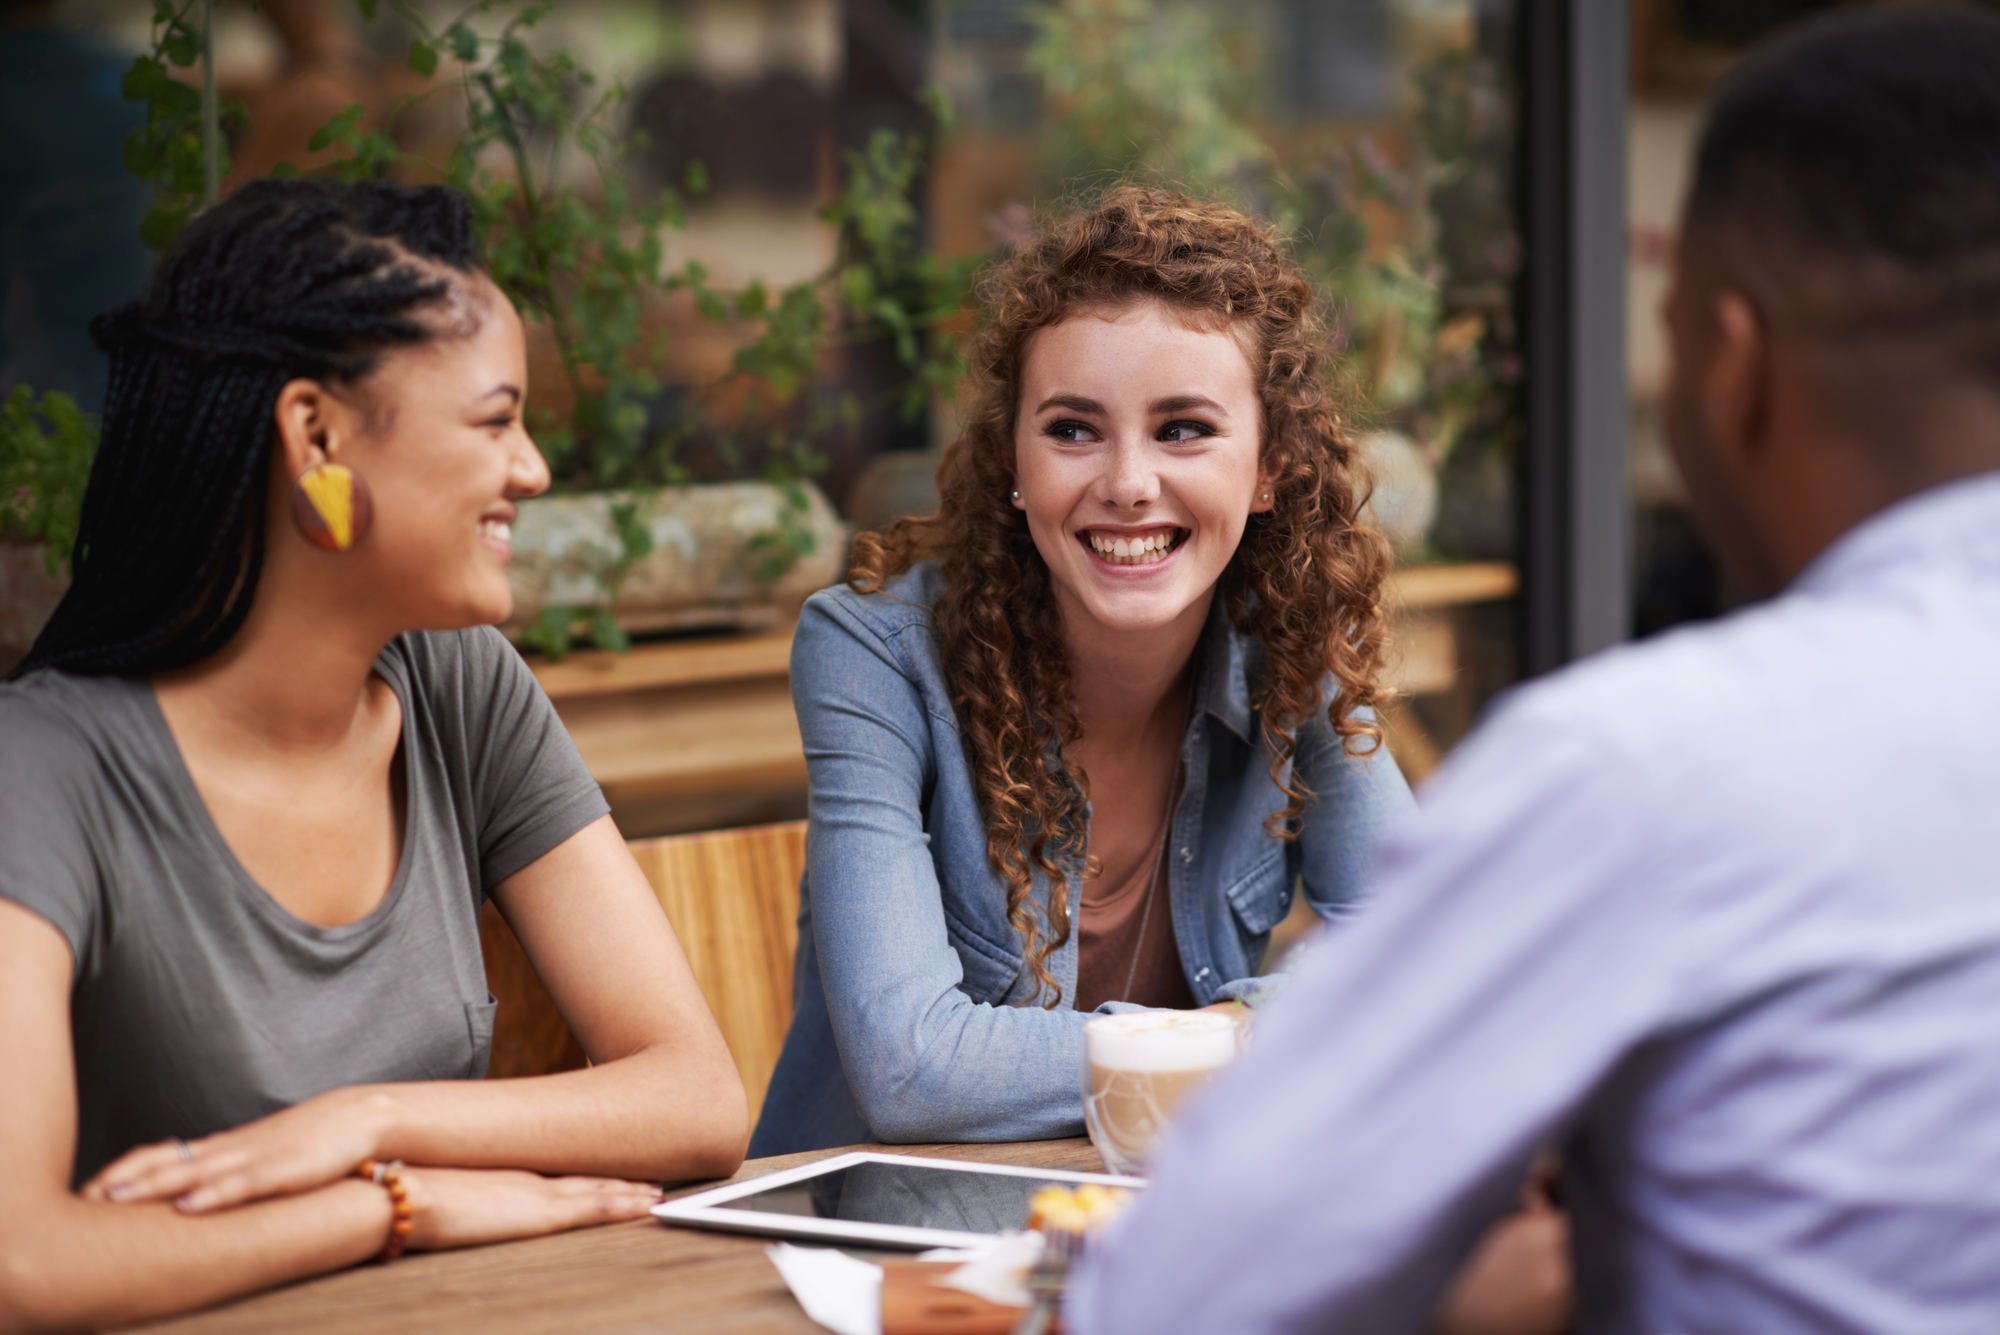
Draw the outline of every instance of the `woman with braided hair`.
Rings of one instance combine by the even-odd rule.
[[[101,442],[84,501],[72,588],[0,697],[0,1268],[0,1328],[98,1327],[183,1309],[370,1257],[523,1236],[644,1213],[663,1181],[727,1175],[739,1163],[748,1129],[743,1087],[671,930],[545,696],[491,624],[509,615],[508,542],[517,500],[545,489],[550,475],[523,427],[524,343],[519,316],[478,264],[469,205],[450,190],[295,180],[256,182],[196,220],[140,297],[93,327],[112,364]],[[480,952],[477,913],[489,893],[509,919],[594,1066],[549,1077],[482,1083],[494,1020]]]
[[[859,1141],[1019,1140],[1081,1134],[1081,1025],[1094,1010],[1235,1006],[1265,990],[1257,968],[1298,884],[1323,918],[1349,904],[1381,829],[1410,799],[1373,722],[1383,630],[1377,602],[1389,555],[1361,518],[1360,470],[1328,399],[1312,287],[1263,228],[1233,209],[1128,186],[1047,231],[994,272],[974,362],[984,379],[967,428],[941,462],[939,512],[858,538],[851,580],[808,601],[794,647],[792,681],[810,768],[810,826],[793,1021],[752,1147],[760,1155]]]

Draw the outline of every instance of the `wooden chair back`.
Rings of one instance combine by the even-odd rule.
[[[755,1123],[792,1016],[792,967],[796,948],[800,882],[805,863],[805,822],[795,822],[633,841],[628,845],[665,909],[743,1078]]]

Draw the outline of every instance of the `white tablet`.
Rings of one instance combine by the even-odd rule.
[[[1143,1189],[1146,1179],[864,1152],[853,1152],[745,1182],[712,1189],[654,1206],[652,1213],[668,1224],[898,1249],[968,1246],[997,1233],[1026,1226],[1032,1195],[1045,1186],[1091,1183]]]

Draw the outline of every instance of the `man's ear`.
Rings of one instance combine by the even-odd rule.
[[[317,381],[301,378],[289,381],[280,390],[274,410],[279,450],[283,453],[284,465],[292,480],[314,465],[329,461],[338,447],[337,438],[342,434],[349,416],[345,405],[337,401],[326,387]]]
[[[1768,330],[1755,306],[1740,291],[1724,287],[1713,296],[1713,333],[1707,363],[1700,376],[1701,408],[1710,441],[1736,466],[1746,465],[1765,453],[1772,419],[1773,393],[1772,364]]]

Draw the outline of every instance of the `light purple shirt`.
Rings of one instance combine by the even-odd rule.
[[[2000,1333],[2000,474],[1987,474],[1904,501],[1847,533],[1780,597],[1722,620],[1609,653],[1517,692],[1447,764],[1384,851],[1367,909],[1319,948],[1259,1027],[1253,1051],[1191,1110],[1157,1166],[1156,1181],[1074,1285],[1068,1320],[1081,1335],[1334,1330],[1366,1335],[1419,1330],[1478,1234],[1508,1207],[1535,1146],[1560,1143],[1577,1247],[1581,1331],[1628,1333]]]

